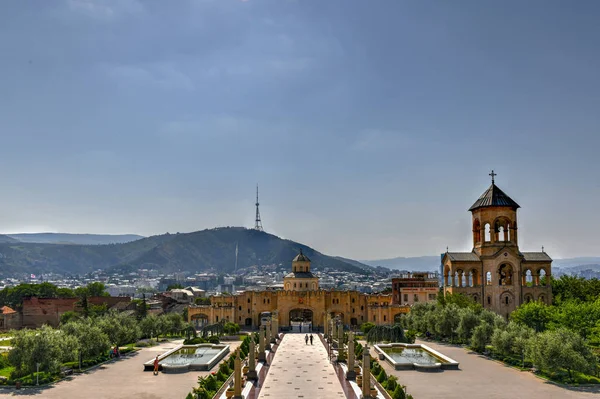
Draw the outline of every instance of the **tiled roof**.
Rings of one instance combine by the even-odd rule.
[[[480,208],[485,207],[501,206],[510,207],[516,209],[521,207],[493,183],[479,198],[469,209],[469,211],[473,211]]]
[[[0,307],[0,314],[7,314],[16,313],[16,311],[11,308],[7,306],[2,306],[4,307]]]
[[[464,252],[447,252],[448,257],[451,261],[464,262],[479,262],[480,260],[477,254],[476,254],[472,252],[468,253]]]
[[[544,252],[522,252],[525,261],[533,261],[531,262],[538,261],[552,261],[552,259]]]

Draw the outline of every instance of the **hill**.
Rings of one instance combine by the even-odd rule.
[[[125,243],[141,239],[146,237],[132,234],[118,235],[81,234],[57,233],[21,233],[19,234],[9,234],[8,237],[10,237],[21,242],[32,243],[66,244],[89,245],[116,244],[121,243]]]
[[[420,271],[427,271],[434,272],[439,271],[441,260],[439,256],[422,256],[420,257],[399,257],[387,259],[371,260],[360,260],[361,263],[374,267],[379,266],[397,270]]]
[[[0,243],[14,243],[18,242],[18,240],[11,237],[7,235],[0,235]]]
[[[361,273],[367,273],[363,268],[323,254],[305,245],[266,233],[244,228],[229,227],[206,230],[190,233],[167,234],[145,238],[135,241],[121,244],[99,245],[43,244],[21,242],[0,244],[0,269],[4,274],[53,272],[67,274],[82,274],[98,269],[126,272],[141,268],[154,269],[164,272],[184,271],[198,272],[211,270],[221,272],[233,272],[235,265],[235,249],[238,244],[238,269],[257,265],[288,265],[300,249],[311,258],[313,267],[317,270],[326,268]]]

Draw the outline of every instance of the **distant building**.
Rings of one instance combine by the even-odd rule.
[[[20,316],[18,312],[7,306],[2,306],[4,307],[0,307],[0,331],[2,331],[20,328]]]
[[[353,290],[324,290],[320,288],[319,277],[311,272],[311,260],[301,252],[292,262],[292,272],[284,276],[282,290],[267,289],[258,291],[246,291],[235,294],[235,290],[227,291],[235,295],[214,295],[210,297],[211,305],[194,305],[188,307],[188,320],[198,328],[221,321],[231,321],[250,328],[257,328],[261,323],[261,314],[268,313],[277,318],[279,326],[285,329],[292,328],[292,323],[302,323],[305,327],[310,325],[316,330],[322,330],[325,320],[329,317],[338,319],[344,324],[355,328],[366,321],[380,325],[392,324],[399,316],[409,312],[410,307],[392,304],[392,294],[366,294]]]
[[[404,274],[400,277],[392,279],[392,290],[393,304],[402,305],[413,305],[417,303],[432,301],[436,301],[439,288],[438,278],[435,273],[419,272]]]

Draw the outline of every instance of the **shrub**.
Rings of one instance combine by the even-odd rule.
[[[385,370],[381,369],[381,370],[377,377],[377,381],[380,383],[384,383],[385,382],[387,378],[387,373],[386,375]]]
[[[212,336],[208,337],[208,342],[214,344],[219,344],[220,342],[219,337],[215,335],[210,335]]]
[[[404,391],[400,385],[398,384],[393,392],[391,396],[392,396],[393,399],[405,399],[406,397]]]
[[[387,381],[386,384],[385,388],[392,393],[393,393],[396,388],[397,384],[398,385],[397,381],[398,381],[397,377],[393,376],[390,376]]]

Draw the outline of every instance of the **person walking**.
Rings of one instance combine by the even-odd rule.
[[[310,334],[310,342],[312,346],[313,344],[313,336],[314,335]]]
[[[159,369],[159,362],[158,355],[157,355],[154,361],[154,372],[153,370],[154,375],[158,375]]]
[[[308,342],[309,338],[307,333],[305,336],[305,344],[308,345]]]

